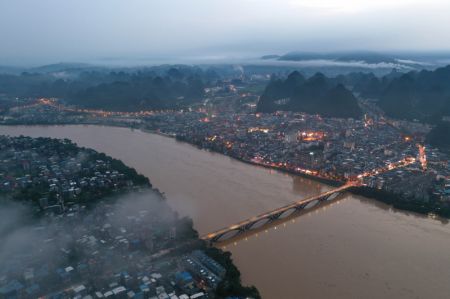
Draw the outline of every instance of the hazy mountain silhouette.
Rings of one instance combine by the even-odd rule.
[[[306,80],[300,73],[295,71],[289,75],[286,80],[274,79],[268,84],[258,103],[257,110],[261,112],[273,112],[279,110],[302,112],[316,114],[320,114],[324,116],[348,118],[349,117],[360,117],[362,113],[357,101],[352,92],[339,83],[335,83],[328,79],[323,74],[319,73]]]

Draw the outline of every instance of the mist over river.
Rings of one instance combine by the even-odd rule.
[[[450,298],[450,225],[443,222],[414,214],[395,210],[373,200],[348,194],[326,206],[266,230],[226,245],[225,249],[232,252],[235,263],[241,272],[244,284],[254,284],[265,298]],[[195,227],[201,235],[314,194],[318,194],[332,188],[315,181],[240,162],[220,154],[208,152],[170,138],[131,129],[115,127],[71,125],[67,126],[0,126],[0,134],[54,137],[71,139],[79,145],[96,149],[122,161],[148,177],[154,186],[166,194],[169,204],[181,215],[187,215],[193,219]]]

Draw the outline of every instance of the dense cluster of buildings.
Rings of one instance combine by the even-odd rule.
[[[0,270],[0,298],[75,298],[79,299],[102,298],[174,299],[201,298],[214,298],[214,291],[225,276],[226,270],[201,250],[179,250],[180,244],[185,244],[184,238],[177,233],[181,225],[164,202],[158,202],[158,194],[142,193],[116,203],[100,202],[92,211],[84,206],[74,205],[65,213],[51,219],[43,219],[40,224],[30,228],[30,233],[17,233],[13,239],[28,237],[27,243],[33,246],[32,252],[27,247],[8,252],[7,260],[2,256],[2,266]],[[5,241],[12,237],[8,236]]]
[[[92,111],[76,109],[60,105],[57,101],[42,99],[26,107],[22,107],[21,120],[16,116],[3,119],[3,123],[40,121],[36,118],[42,117],[58,122],[60,117],[72,123],[96,123],[145,128],[178,138],[205,148],[221,152],[241,160],[270,167],[279,168],[296,173],[311,175],[322,178],[340,181],[357,178],[362,175],[367,186],[414,198],[427,200],[431,197],[450,202],[450,171],[448,165],[448,156],[439,151],[424,144],[424,138],[430,127],[420,123],[385,119],[377,117],[378,113],[373,113],[373,107],[367,111],[369,116],[362,120],[323,118],[317,115],[283,112],[272,114],[261,114],[253,113],[254,108],[243,109],[254,102],[256,98],[250,93],[225,92],[221,87],[209,90],[205,102],[185,111],[165,111],[156,112],[144,111],[136,113]],[[428,166],[424,167],[418,145],[425,146]],[[240,104],[239,113],[233,108],[235,104]],[[56,113],[58,117],[49,117],[50,113]],[[36,111],[32,109],[43,109],[46,111]],[[19,113],[11,109],[9,113]],[[247,104],[244,99],[251,100]]]
[[[205,148],[221,152],[244,161],[331,180],[344,181],[350,179],[359,179],[368,186],[407,196],[428,200],[431,195],[445,201],[450,201],[449,188],[450,169],[447,156],[436,149],[423,147],[424,134],[407,133],[396,125],[386,121],[366,118],[362,120],[326,118],[315,115],[285,112],[270,114],[247,113],[243,114],[234,113],[210,114],[199,112],[163,113],[146,117],[145,121],[148,129],[170,135]]]
[[[120,169],[121,164],[91,150],[79,148],[68,140],[0,136],[0,197],[5,227],[0,231],[2,242],[0,249],[0,299],[41,298],[63,299],[68,298],[84,299],[97,298],[180,299],[201,298],[215,298],[215,291],[226,276],[227,270],[207,254],[205,244],[198,239],[191,222],[179,218],[168,206],[161,193],[147,185],[124,166]],[[28,207],[17,203],[35,201],[44,213],[22,213]],[[122,192],[110,193],[115,190]]]
[[[24,196],[38,204],[41,209],[63,212],[67,205],[78,202],[88,200],[90,196],[109,193],[134,186],[133,178],[112,167],[111,160],[100,158],[95,151],[84,149],[78,149],[74,144],[67,140],[61,141],[41,138],[37,139],[26,137],[16,137],[0,136],[0,192],[9,193],[15,196]]]
[[[85,121],[87,116],[81,113],[77,113],[72,111],[67,111],[61,108],[62,106],[57,105],[47,99],[42,99],[38,100],[30,101],[11,108],[0,114],[0,123],[7,124],[25,124],[55,124],[76,123]]]
[[[28,99],[24,102],[4,110],[0,110],[0,124],[8,125],[25,124],[29,125],[44,124],[97,124],[133,126],[139,125],[141,121],[141,117],[154,113],[153,111],[123,112],[116,112],[101,110],[79,108],[66,105],[56,99],[42,98],[40,99]]]

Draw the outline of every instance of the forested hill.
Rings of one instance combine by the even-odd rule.
[[[129,72],[103,71],[84,71],[75,74],[70,72],[64,71],[56,73],[23,73],[19,75],[11,74],[0,74],[0,95],[11,98],[42,97],[56,97],[64,100],[68,103],[88,108],[99,108],[107,110],[136,111],[147,109],[175,109],[202,100],[205,86],[209,80],[216,78],[212,72],[190,67],[172,67],[165,70],[158,70]]]
[[[203,96],[204,88],[203,82],[198,78],[190,78],[186,80],[171,80],[170,78],[152,77],[137,77],[129,80],[101,84],[87,88],[75,93],[68,98],[70,102],[77,105],[90,108],[99,108],[109,110],[131,111],[153,109],[174,109],[201,100]]]
[[[450,122],[440,122],[438,125],[431,130],[427,137],[427,142],[436,147],[447,150],[450,150]]]
[[[299,72],[295,71],[288,76],[286,80],[276,79],[271,80],[267,86],[258,103],[257,110],[260,112],[272,112],[280,110],[311,113],[318,114],[329,117],[351,118],[358,118],[363,114],[354,95],[343,85],[327,78],[323,74],[319,73],[306,80]]]
[[[355,91],[360,92],[362,96],[370,97],[379,99],[379,106],[386,112],[388,116],[401,119],[417,119],[432,123],[441,120],[443,116],[450,116],[450,66],[439,68],[433,71],[410,72],[405,74],[397,74],[394,76],[386,76],[382,78],[373,77],[368,80],[361,80],[362,76],[355,86]]]
[[[430,123],[437,123],[445,117],[450,117],[450,65],[433,71],[424,70],[419,72],[415,71],[404,73],[394,70],[389,74],[382,77],[378,77],[371,73],[352,73],[331,78],[326,77],[319,73],[307,79],[297,72],[291,73],[286,80],[274,79],[270,81],[260,99],[258,110],[262,112],[272,112],[277,110],[298,111],[321,114],[325,116],[344,117],[358,117],[361,113],[352,92],[366,98],[378,99],[378,104],[390,117],[398,119],[418,120]],[[346,87],[350,88],[351,92]]]
[[[412,72],[404,75],[392,81],[385,90],[381,94],[380,106],[391,116],[398,118],[406,118],[410,119],[415,118],[427,121],[431,121],[442,118],[442,116],[450,116],[450,66],[437,69],[433,71]]]

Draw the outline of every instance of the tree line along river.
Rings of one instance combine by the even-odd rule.
[[[370,199],[347,194],[331,204],[244,238],[220,245],[232,252],[235,263],[241,272],[244,284],[254,284],[265,298],[450,298],[450,224],[411,213],[394,210],[385,205]],[[154,186],[166,194],[170,205],[181,215],[192,217],[195,227],[201,235],[314,194],[318,194],[333,188],[315,181],[240,162],[220,154],[208,152],[166,137],[126,128],[76,125],[70,126],[0,126],[0,134],[38,136],[71,139],[79,145],[92,148],[121,160],[148,177]]]

